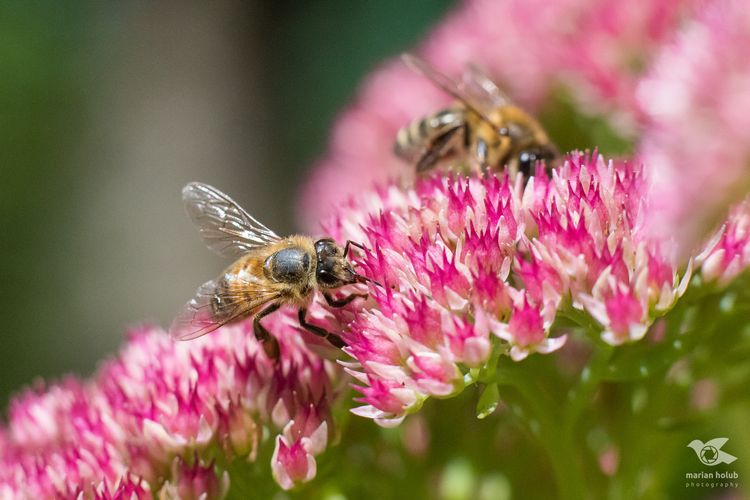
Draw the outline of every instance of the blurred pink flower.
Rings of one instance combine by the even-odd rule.
[[[600,111],[604,108],[624,115],[638,111],[634,101],[636,79],[651,60],[656,48],[669,37],[694,2],[684,0],[615,2],[604,0],[467,0],[427,38],[422,50],[426,58],[451,74],[460,74],[468,62],[480,64],[494,75],[520,103],[535,109],[548,97],[553,87],[562,83],[590,111]]]
[[[612,2],[608,0],[466,0],[451,12],[432,32],[415,52],[444,72],[458,79],[469,62],[482,66],[522,105],[534,111],[551,97],[554,89],[562,85],[574,96],[587,113],[604,113],[626,132],[630,132],[640,116],[635,100],[637,79],[648,65],[660,44],[669,38],[694,2],[690,0]],[[391,153],[398,129],[415,119],[437,111],[452,100],[424,78],[412,72],[398,60],[386,63],[365,81],[354,104],[334,124],[327,152],[305,186],[299,213],[304,228],[317,230],[319,220],[349,196],[388,178],[412,175],[412,169]]]
[[[92,380],[82,382],[71,378],[51,387],[28,391],[13,400],[0,454],[0,493],[15,497],[70,497],[79,494],[111,499],[121,492],[176,491],[179,498],[200,497],[201,491],[214,492],[218,498],[226,489],[227,477],[210,465],[201,465],[201,460],[212,460],[212,454],[221,449],[224,459],[254,459],[265,428],[280,435],[272,466],[275,478],[285,473],[294,479],[281,484],[288,489],[294,482],[314,477],[314,456],[324,451],[332,425],[328,408],[336,394],[330,378],[334,365],[309,352],[292,322],[292,314],[281,314],[269,319],[269,325],[278,335],[282,354],[278,363],[268,359],[248,325],[227,326],[212,334],[191,342],[175,342],[159,329],[143,328],[133,334],[119,356],[106,362]],[[294,464],[276,458],[282,447],[303,447],[307,462],[312,464],[312,473],[299,478]]]
[[[337,239],[362,242],[370,249],[359,261],[361,271],[384,285],[370,287],[371,299],[362,307],[320,319],[331,329],[344,329],[345,349],[356,361],[343,364],[358,383],[364,405],[353,412],[376,419],[380,425],[397,425],[406,414],[417,411],[427,397],[450,397],[463,389],[471,368],[481,368],[490,358],[492,334],[505,341],[507,352],[516,362],[535,352],[547,353],[560,348],[567,337],[549,331],[558,313],[576,309],[587,312],[599,323],[601,337],[612,345],[641,339],[657,314],[670,309],[687,285],[689,268],[681,279],[668,259],[667,244],[649,238],[643,230],[647,206],[641,169],[624,162],[606,162],[600,155],[569,154],[564,165],[547,175],[541,167],[527,183],[521,178],[435,176],[417,181],[413,189],[404,190],[393,183],[343,204],[324,228]]]
[[[318,229],[320,219],[331,212],[331,208],[358,190],[370,188],[374,183],[403,173],[407,166],[393,154],[393,146],[398,129],[415,118],[431,113],[451,102],[435,86],[409,69],[399,59],[387,63],[373,73],[363,86],[355,103],[338,118],[331,132],[327,153],[320,163],[312,169],[313,173],[305,185],[299,215],[304,227]]]
[[[654,233],[674,232],[672,228],[681,228],[675,235],[681,244],[681,255],[689,255],[727,213],[729,206],[741,200],[750,189],[750,59],[746,50],[750,45],[750,13],[745,2],[731,0],[706,3],[698,15],[680,31],[675,41],[664,48],[652,67],[651,74],[639,85],[638,99],[648,120],[640,149],[640,157],[650,168],[654,183],[655,199],[661,202],[652,221]]]

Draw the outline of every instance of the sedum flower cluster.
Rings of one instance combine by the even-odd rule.
[[[357,361],[344,363],[348,371],[360,384],[364,406],[352,410],[383,425],[399,424],[406,414],[417,411],[427,396],[442,397],[455,396],[492,357],[493,344],[517,362],[534,353],[549,353],[564,346],[566,331],[554,328],[558,316],[575,316],[578,311],[591,317],[603,342],[615,345],[640,340],[657,317],[667,312],[686,288],[691,269],[678,273],[667,244],[651,238],[644,229],[647,207],[642,169],[629,162],[604,160],[603,156],[575,153],[568,156],[561,167],[547,174],[540,165],[534,177],[434,175],[405,190],[393,184],[349,201],[324,227],[339,240],[359,240],[371,249],[359,262],[366,274],[384,285],[371,288],[371,300],[345,323],[346,352]]]
[[[277,362],[268,359],[248,325],[232,326],[190,343],[175,342],[160,328],[144,327],[132,332],[120,355],[105,362],[94,377],[86,382],[70,377],[57,384],[29,389],[12,401],[7,428],[3,429],[0,450],[0,498],[140,498],[149,496],[165,498],[221,498],[230,485],[226,467],[235,460],[255,460],[266,433],[271,435],[274,443],[272,470],[277,483],[288,488],[296,481],[313,478],[316,470],[315,456],[323,451],[333,430],[328,406],[335,394],[329,363],[307,350],[296,329],[282,318],[276,324],[281,346],[281,359]]]

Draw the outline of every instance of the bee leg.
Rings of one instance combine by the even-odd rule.
[[[477,160],[479,164],[479,168],[481,173],[485,174],[489,171],[488,156],[489,152],[487,143],[482,139],[477,139],[477,142],[475,144],[475,149],[474,153]]]
[[[306,309],[303,308],[299,310],[298,315],[300,326],[315,335],[326,339],[331,344],[339,349],[347,346],[347,344],[337,335],[317,326],[309,324],[306,320]]]
[[[418,160],[416,164],[416,168],[418,173],[424,172],[432,168],[437,162],[448,154],[454,145],[454,139],[457,133],[463,130],[463,127],[459,126],[447,131],[435,139],[435,140],[427,149]]]
[[[272,304],[255,315],[253,322],[253,329],[256,339],[263,344],[264,350],[269,358],[275,360],[279,358],[280,350],[278,342],[276,338],[270,334],[268,330],[260,323],[261,319],[279,309],[280,305],[278,304]]]
[[[324,295],[326,301],[329,306],[339,308],[344,306],[348,304],[357,298],[363,298],[365,299],[370,295],[366,294],[351,294],[346,297],[342,299],[334,299],[329,293],[325,292]]]

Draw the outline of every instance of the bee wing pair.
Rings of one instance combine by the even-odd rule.
[[[209,248],[221,256],[236,259],[256,248],[279,242],[281,238],[250,215],[227,195],[208,185],[200,183],[190,183],[183,190],[182,195],[187,213]],[[208,333],[234,320],[250,314],[264,304],[278,298],[278,291],[263,286],[261,282],[235,274],[225,273],[220,279],[224,281],[220,287],[217,280],[210,280],[199,287],[194,297],[184,305],[170,327],[170,334],[178,340],[190,340]],[[232,290],[246,290],[251,293],[239,293]],[[221,316],[215,313],[220,308]]]
[[[188,184],[181,192],[187,213],[197,228],[204,241],[210,249],[223,257],[235,259],[243,255],[252,249],[277,242],[282,238],[251,216],[227,195],[209,185],[197,182]]]
[[[410,54],[405,54],[401,57],[405,63],[416,72],[428,79],[445,92],[457,99],[487,122],[492,124],[491,118],[486,114],[487,110],[512,104],[511,100],[484,71],[471,63],[464,73],[461,81],[457,81],[439,71],[428,63]]]

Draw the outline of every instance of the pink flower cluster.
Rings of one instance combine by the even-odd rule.
[[[750,198],[732,208],[728,219],[704,250],[696,259],[701,266],[701,274],[706,280],[716,281],[721,285],[726,285],[739,275],[750,267]]]
[[[692,0],[613,2],[605,0],[562,0],[550,3],[539,0],[466,0],[440,23],[416,52],[446,73],[458,78],[470,62],[484,67],[514,98],[531,110],[540,109],[561,85],[575,97],[581,111],[604,115],[625,136],[633,137],[635,150],[653,177],[655,197],[660,203],[651,222],[656,233],[666,227],[683,227],[677,238],[682,258],[688,257],[726,214],[729,206],[741,200],[750,187],[750,122],[750,60],[744,51],[750,42],[750,23],[747,6],[738,0],[700,2]],[[346,111],[334,126],[327,153],[306,186],[300,213],[304,227],[312,228],[350,194],[391,177],[409,175],[413,172],[390,153],[397,129],[446,105],[451,99],[437,90],[431,82],[411,72],[398,61],[388,62],[366,81],[354,105]]]
[[[345,364],[347,370],[360,384],[363,406],[352,411],[384,425],[397,425],[405,415],[417,410],[428,396],[447,397],[461,391],[471,369],[483,367],[492,353],[492,336],[496,336],[512,358],[519,361],[534,352],[548,353],[562,346],[566,335],[550,331],[557,315],[576,309],[585,311],[599,323],[602,339],[614,345],[642,338],[656,315],[669,309],[688,284],[689,270],[680,281],[662,243],[648,239],[643,230],[645,209],[643,177],[639,168],[624,162],[607,162],[600,155],[570,154],[562,167],[548,175],[541,167],[528,182],[521,178],[434,175],[406,190],[392,184],[342,205],[324,229],[339,240],[354,239],[371,249],[359,262],[361,270],[384,286],[371,286],[371,302],[339,319],[345,326],[346,351],[357,361]]]
[[[484,67],[514,99],[531,110],[538,109],[560,85],[564,86],[588,112],[604,113],[626,133],[632,133],[633,125],[640,122],[642,114],[635,97],[638,80],[661,45],[672,37],[676,28],[691,10],[694,1],[686,0],[612,2],[608,0],[466,0],[441,22],[415,52],[448,74],[458,78],[470,62]],[[328,151],[306,185],[300,215],[304,227],[317,229],[319,220],[330,213],[331,208],[352,194],[393,176],[401,176],[412,171],[391,153],[397,130],[414,119],[433,113],[452,101],[430,82],[406,68],[400,61],[391,61],[372,74],[364,84],[354,105],[341,116],[333,128]]]
[[[315,476],[315,456],[325,449],[331,429],[329,405],[335,394],[330,378],[332,365],[308,351],[291,322],[291,316],[281,315],[272,323],[281,344],[282,358],[276,363],[268,359],[247,325],[228,327],[193,342],[176,342],[160,329],[143,328],[133,334],[119,356],[106,362],[92,380],[84,382],[71,378],[49,387],[29,390],[12,401],[7,428],[3,429],[0,451],[0,498],[51,498],[55,497],[124,498],[164,495],[169,498],[220,498],[227,491],[229,478],[214,461],[254,460],[266,429],[277,433],[272,464],[273,475],[284,489]]]

